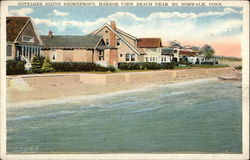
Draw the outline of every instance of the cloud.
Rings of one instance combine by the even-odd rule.
[[[61,16],[62,17],[69,15],[69,13],[67,12],[62,12],[55,9],[54,8],[53,12],[48,14],[49,15]]]
[[[23,9],[18,9],[14,10],[14,9],[9,11],[9,15],[14,16],[26,16],[32,13],[33,11],[33,9],[31,8],[21,8]]]
[[[220,11],[195,13],[171,12],[156,12],[151,14],[146,17],[140,17],[132,13],[128,12],[119,12],[112,14],[107,17],[98,19],[91,21],[62,20],[62,19],[55,20],[34,18],[34,22],[38,25],[41,24],[45,24],[50,27],[56,27],[59,31],[63,31],[67,28],[72,28],[76,27],[82,31],[82,34],[86,34],[91,32],[103,25],[105,23],[110,23],[111,20],[115,20],[117,23],[117,27],[136,37],[161,37],[165,42],[169,40],[176,40],[180,41],[191,40],[201,41],[206,40],[211,40],[211,34],[214,39],[224,36],[230,36],[236,32],[240,32],[242,25],[242,20],[238,19],[228,18],[226,19],[222,18],[218,18],[221,16],[235,14],[241,14],[241,12],[236,10],[232,8],[225,8]],[[215,17],[217,18],[210,23],[203,24],[205,20]]]

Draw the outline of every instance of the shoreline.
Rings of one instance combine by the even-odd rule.
[[[53,76],[26,76],[12,77],[11,79],[7,79],[7,104],[8,108],[13,108],[13,106],[19,106],[23,105],[41,103],[46,103],[56,101],[62,101],[63,104],[70,99],[78,99],[82,97],[87,97],[100,96],[112,94],[117,94],[120,92],[124,92],[132,90],[142,90],[148,88],[156,87],[160,85],[166,85],[179,83],[184,82],[189,82],[211,78],[216,78],[220,75],[233,73],[232,68],[222,68],[218,69],[193,69],[173,71],[173,70],[160,71],[138,72],[134,72],[107,74],[65,74],[61,76],[59,75]]]

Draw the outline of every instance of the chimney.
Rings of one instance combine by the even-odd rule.
[[[116,48],[111,48],[109,51],[109,64],[113,66],[117,66],[118,60],[118,53]],[[110,34],[110,46],[112,47],[116,47],[116,37],[115,33],[111,31]],[[115,21],[111,21],[110,25],[113,30],[116,30],[116,23]]]
[[[51,30],[48,32],[48,35],[51,39],[53,36],[53,32]]]
[[[111,28],[115,30],[116,30],[116,22],[115,21],[111,21]]]
[[[115,47],[116,45],[116,37],[114,32],[110,32],[110,46]],[[110,25],[113,30],[116,30],[116,25],[115,21],[111,21],[111,24]]]

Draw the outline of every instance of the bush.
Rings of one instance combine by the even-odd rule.
[[[46,58],[43,63],[42,68],[42,72],[54,72],[55,71],[54,68],[53,68],[51,63],[48,58]]]
[[[52,65],[56,72],[77,72],[88,71],[86,72],[95,71],[100,71],[104,72],[106,71],[110,71],[114,72],[115,70],[115,68],[110,66],[111,67],[105,67],[101,66],[98,64],[86,62],[53,62]]]
[[[154,62],[135,62],[137,63],[131,62],[130,63],[124,62],[120,62],[122,63],[118,63],[118,68],[122,70],[143,70],[150,69],[154,70],[159,69],[172,69],[176,66],[175,65],[174,63],[163,63],[159,64]]]
[[[238,66],[233,67],[237,70],[242,70],[242,66],[240,65]]]
[[[31,62],[32,68],[31,66],[32,72],[33,73],[41,73],[42,71],[41,66],[42,68],[42,62],[41,58],[40,58],[36,56],[34,56]]]
[[[108,66],[107,69],[108,71],[115,72],[116,71],[115,67],[111,66]]]
[[[13,75],[24,74],[26,73],[25,69],[24,65],[25,67],[25,63],[24,61],[16,60],[7,60],[6,64],[7,74],[8,75]]]

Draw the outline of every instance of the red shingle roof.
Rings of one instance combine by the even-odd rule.
[[[15,42],[14,41],[18,35],[21,31],[22,29],[30,18],[28,17],[7,17],[6,20],[6,26],[7,41]]]
[[[137,41],[137,46],[141,48],[155,48],[162,47],[161,39],[159,38],[139,38]]]
[[[179,53],[179,55],[184,56],[196,56],[197,54],[197,52],[188,51],[184,51],[182,49]]]

